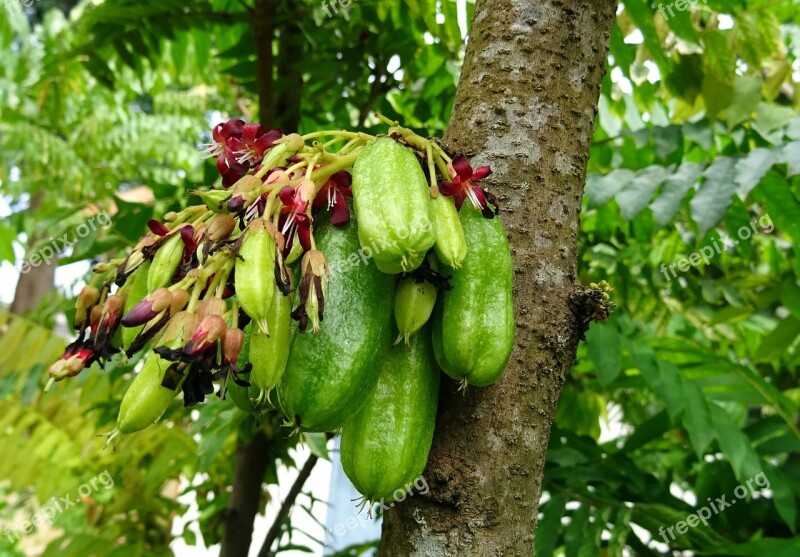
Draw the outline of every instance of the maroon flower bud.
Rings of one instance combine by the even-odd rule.
[[[122,318],[122,325],[126,327],[135,327],[146,323],[171,306],[173,301],[173,295],[166,287],[162,287],[153,292],[135,306],[126,314]]]

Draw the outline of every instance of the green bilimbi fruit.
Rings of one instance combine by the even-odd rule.
[[[405,345],[409,345],[409,339],[428,322],[434,309],[437,297],[437,288],[428,281],[414,276],[408,276],[400,280],[396,290],[394,306],[394,314],[399,333],[395,344],[399,343],[401,339],[405,341]]]
[[[257,218],[250,222],[241,245],[235,267],[234,284],[237,298],[242,308],[253,320],[256,324],[260,333],[269,336],[268,314],[275,292],[275,284],[276,230],[273,224],[261,218]]]
[[[342,427],[341,458],[345,473],[365,499],[372,502],[402,496],[398,491],[406,491],[424,470],[432,442],[435,424],[440,376],[431,346],[429,327],[412,338],[409,347],[397,346],[391,348],[382,361],[377,383],[361,410]]]
[[[503,226],[498,218],[487,219],[466,202],[459,211],[467,243],[467,254],[461,269],[447,274],[452,274],[450,281],[452,289],[443,293],[434,316],[433,345],[437,360],[443,371],[464,385],[486,386],[492,384],[502,375],[513,348],[515,329],[512,295],[513,270],[508,240]]]
[[[147,286],[148,292],[152,292],[160,288],[165,287],[170,285],[182,258],[184,249],[184,245],[179,231],[173,231],[164,243],[160,246],[152,260],[147,277]]]
[[[122,433],[132,433],[143,429],[151,424],[161,416],[173,401],[185,377],[181,379],[175,391],[161,385],[167,370],[173,363],[164,359],[153,351],[147,357],[142,368],[133,381],[123,397],[117,421],[117,430]],[[185,312],[179,312],[170,321],[158,341],[159,345],[176,349],[187,343],[198,325],[198,319],[196,315]]]
[[[148,295],[148,278],[151,261],[145,261],[133,272],[131,287],[126,298],[123,315],[128,313],[134,307]],[[120,327],[122,338],[122,347],[127,350],[144,326],[140,325],[135,327]]]
[[[411,150],[388,138],[378,138],[367,145],[353,166],[352,185],[355,213],[358,223],[358,235],[363,251],[369,250],[379,270],[385,273],[394,274],[412,271],[420,265],[429,249],[434,246],[435,238],[430,197],[427,181],[418,160]]]
[[[250,338],[249,359],[252,365],[250,376],[250,382],[259,390],[258,401],[263,401],[271,389],[275,387],[286,369],[290,345],[291,317],[293,296],[287,296],[277,293],[274,297],[267,316],[267,323],[271,332],[270,336],[263,335],[260,331],[254,331]]]
[[[458,212],[453,201],[449,198],[441,194],[432,200],[432,207],[436,229],[436,240],[433,248],[439,261],[454,269],[460,268],[466,255],[467,249],[466,240]]]
[[[330,271],[325,299],[324,324],[319,334],[300,333],[297,326],[293,326],[289,360],[277,388],[279,404],[289,421],[297,427],[309,431],[322,432],[335,430],[358,411],[377,380],[377,369],[391,342],[391,315],[394,280],[379,271],[371,261],[352,260],[351,256],[359,250],[356,222],[352,220],[340,229],[330,225],[326,216],[321,216],[319,223],[315,223],[316,248],[326,255]]]

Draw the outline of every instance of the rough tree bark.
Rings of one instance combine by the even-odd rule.
[[[490,164],[494,172],[489,187],[500,197],[501,216],[510,236],[515,272],[514,290],[517,330],[516,345],[503,380],[491,388],[470,390],[463,397],[452,382],[443,383],[435,440],[424,476],[431,489],[426,496],[415,495],[386,513],[380,554],[390,556],[531,556],[546,448],[562,385],[574,359],[578,343],[590,316],[572,310],[576,296],[584,292],[576,282],[579,214],[601,82],[603,78],[610,32],[617,6],[616,0],[477,0],[466,57],[445,142],[452,152],[472,154],[475,164]]]

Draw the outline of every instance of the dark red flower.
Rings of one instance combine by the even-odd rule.
[[[459,211],[465,199],[469,199],[475,208],[484,212],[487,210],[486,191],[475,183],[485,178],[491,174],[490,166],[481,166],[474,170],[465,156],[461,155],[453,159],[452,166],[457,175],[449,182],[441,180],[439,184],[439,190],[444,195],[452,197]]]
[[[170,233],[170,229],[164,224],[154,219],[149,219],[147,225],[151,232],[159,236],[165,236]]]
[[[280,190],[278,195],[284,206],[280,211],[279,224],[280,232],[285,236],[285,244],[283,254],[287,258],[293,245],[296,236],[305,252],[311,249],[311,218],[307,213],[310,200],[314,195],[315,186],[311,180],[303,180],[296,188],[286,186]]]
[[[226,122],[217,124],[212,130],[212,134],[213,142],[204,145],[205,149],[201,152],[205,158],[214,157],[223,157],[226,153],[230,140],[242,137],[245,121],[238,119],[230,119]]]
[[[223,156],[219,157],[216,162],[217,168],[222,178],[223,187],[228,188],[234,184],[249,171],[249,165],[238,162],[232,149],[228,148]]]
[[[314,208],[320,208],[327,205],[328,209],[332,209],[332,213],[330,221],[333,226],[340,227],[348,223],[350,218],[350,213],[345,197],[352,197],[352,175],[346,171],[340,171],[333,174],[328,180],[316,196],[313,203]]]
[[[258,124],[245,124],[242,132],[241,137],[231,137],[229,144],[236,158],[236,162],[250,164],[260,162],[264,155],[284,133],[279,129],[273,129],[265,132],[264,127]]]

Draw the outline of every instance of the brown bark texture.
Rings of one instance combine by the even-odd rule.
[[[269,437],[260,430],[250,442],[239,442],[236,453],[236,462],[231,497],[224,519],[224,526],[221,546],[220,557],[247,557],[252,539],[253,524],[260,505],[263,479],[268,463]]]
[[[54,288],[55,273],[57,265],[57,261],[50,261],[37,266],[29,266],[28,272],[20,274],[11,306],[9,311],[14,314],[21,315],[37,306],[43,297]],[[30,211],[35,212],[41,206],[43,192],[37,192],[31,200]],[[32,236],[29,240],[29,246],[35,246],[44,236]]]
[[[500,198],[500,217],[508,230],[514,262],[514,293],[517,333],[516,344],[503,379],[486,389],[470,388],[464,397],[451,380],[443,383],[434,442],[424,476],[430,488],[427,495],[416,494],[390,509],[385,516],[381,545],[381,556],[529,556],[533,554],[535,525],[549,434],[563,384],[573,362],[577,346],[591,316],[575,310],[576,300],[586,296],[576,281],[579,217],[596,111],[617,1],[611,0],[478,0],[450,123],[444,142],[451,152],[468,154],[475,165],[489,164],[493,170],[488,187]]]

